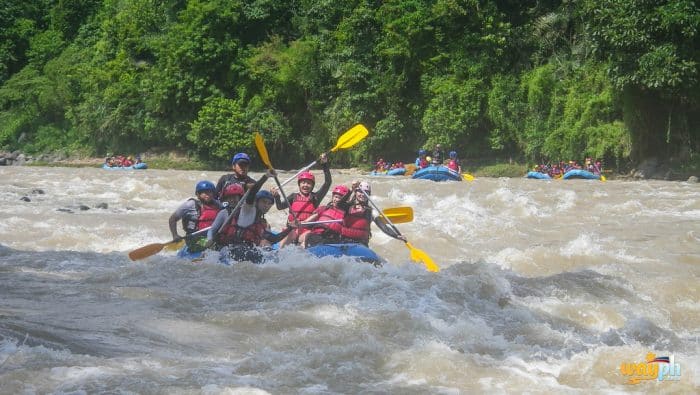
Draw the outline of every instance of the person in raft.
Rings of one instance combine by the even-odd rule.
[[[288,225],[292,223],[295,218],[300,222],[304,221],[313,214],[314,210],[318,207],[330,188],[332,181],[326,154],[321,154],[320,161],[324,174],[324,182],[320,188],[314,193],[313,190],[315,183],[315,176],[309,171],[305,171],[301,173],[297,177],[299,192],[294,192],[287,196],[288,201],[282,201],[278,189],[272,187],[272,192],[275,198],[276,208],[281,211],[289,207]],[[291,231],[288,235],[280,244],[280,249],[291,243],[297,243],[300,235],[310,230],[306,228],[299,228]]]
[[[195,232],[203,230],[211,226],[221,208],[220,202],[214,198],[215,190],[215,186],[212,182],[204,180],[197,183],[195,187],[195,198],[190,198],[180,205],[172,214],[169,219],[169,226],[173,239],[180,239],[177,230],[177,222],[181,220],[185,235],[186,246],[189,252],[202,252],[206,247],[207,236],[204,232],[193,237],[187,237]]]
[[[422,169],[428,167],[430,163],[429,162],[426,156],[427,155],[427,151],[421,148],[418,152],[419,157],[415,160],[415,164],[416,168]]]
[[[233,173],[222,175],[218,181],[216,187],[216,198],[220,198],[221,193],[226,186],[235,183],[239,184],[244,187],[244,191],[252,187],[256,181],[248,175],[249,167],[251,160],[249,156],[245,153],[236,153],[233,157],[231,162]]]
[[[444,155],[440,144],[436,144],[432,154],[432,165],[436,166],[443,165],[444,159],[443,161]]]
[[[309,232],[303,233],[299,238],[299,243],[305,248],[320,244],[328,244],[340,242],[341,237],[342,223],[346,214],[347,206],[342,204],[343,201],[347,201],[351,193],[349,188],[344,185],[338,185],[333,189],[331,200],[327,205],[318,207],[314,212],[305,222],[338,221],[333,222],[318,224],[311,227]]]
[[[458,158],[457,157],[457,152],[455,151],[450,151],[449,155],[449,159],[450,158],[448,162],[447,167],[454,172],[461,174],[462,171],[460,162]]]
[[[346,212],[340,233],[341,235],[340,243],[359,243],[367,246],[371,237],[370,225],[373,222],[385,233],[390,236],[401,240],[405,242],[406,238],[392,230],[381,215],[373,218],[373,213],[372,208],[369,204],[369,200],[368,196],[371,195],[371,185],[365,181],[359,182],[353,180],[352,187],[351,200],[348,202],[340,202],[341,207],[346,207]]]
[[[278,234],[272,233],[265,216],[274,203],[274,197],[270,192],[260,189],[267,179],[275,176],[275,170],[269,170],[252,187],[242,204],[227,207],[219,213],[207,235],[208,245],[218,250],[227,248],[231,258],[237,261],[250,261],[254,263],[260,263],[263,259],[263,254],[257,247],[268,247],[286,237],[294,229],[290,226]],[[228,193],[234,192],[239,198],[244,195],[241,185],[234,184],[224,188],[224,193],[228,198]]]

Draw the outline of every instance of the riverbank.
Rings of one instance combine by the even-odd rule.
[[[700,175],[700,159],[682,164],[671,164],[661,163],[653,158],[644,161],[625,173],[617,173],[610,170],[605,170],[605,176],[609,179],[635,180],[654,179],[672,181],[684,181],[697,182]],[[57,153],[30,155],[17,151],[13,152],[0,152],[0,166],[33,166],[56,167],[101,167],[105,159],[101,157],[82,156]],[[148,152],[141,154],[143,161],[147,163],[150,169],[191,170],[202,170],[225,171],[229,168],[222,163],[211,163],[192,158],[184,153],[175,151],[167,152]],[[516,178],[523,177],[531,167],[526,164],[509,161],[510,162],[484,164],[472,163],[463,166],[463,171],[477,177],[490,177],[497,178],[501,177]],[[362,169],[352,168],[361,173]]]

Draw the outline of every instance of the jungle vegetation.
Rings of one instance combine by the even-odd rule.
[[[5,0],[0,8],[0,149],[37,153],[59,150],[104,155],[110,152],[139,152],[154,147],[181,149],[202,160],[225,163],[236,150],[253,151],[252,132],[262,131],[276,166],[297,166],[334,146],[337,136],[358,122],[370,128],[370,136],[356,148],[338,153],[337,162],[353,165],[377,156],[413,160],[417,149],[440,143],[459,152],[461,157],[515,158],[536,161],[597,157],[609,163],[634,163],[653,156],[662,160],[690,160],[700,154],[700,9],[697,1],[683,0],[245,0]]]

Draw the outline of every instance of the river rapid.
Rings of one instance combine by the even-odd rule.
[[[35,393],[295,393],[316,394],[339,393],[576,393],[641,391],[695,393],[700,385],[700,184],[657,181],[548,181],[504,178],[440,183],[396,177],[371,177],[333,169],[334,184],[364,177],[373,187],[372,200],[380,207],[412,206],[415,220],[397,226],[414,246],[426,252],[443,270],[434,274],[411,260],[408,247],[374,227],[370,246],[389,262],[380,268],[343,258],[312,258],[293,247],[281,251],[276,263],[226,265],[181,261],[169,251],[132,263],[126,253],[143,245],[170,240],[167,222],[171,212],[192,193],[197,180],[217,181],[223,172],[154,170],[116,171],[88,168],[0,167],[0,394]],[[674,380],[647,379],[633,386],[621,372],[621,363],[644,363],[648,352],[673,357],[681,372]],[[268,217],[274,228],[281,228],[286,214],[273,209]],[[296,189],[293,182],[285,188],[288,193]],[[294,173],[281,172],[281,181]]]

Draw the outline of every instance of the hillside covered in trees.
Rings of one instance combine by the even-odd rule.
[[[610,166],[650,159],[689,161],[700,154],[700,8],[694,0],[499,0],[399,0],[393,1],[261,0],[4,0],[0,12],[0,149],[34,152],[64,151],[103,155],[109,152],[138,152],[154,147],[183,149],[204,160],[225,162],[234,151],[252,146],[251,132],[262,131],[276,164],[294,166],[333,146],[337,136],[359,121],[371,129],[370,137],[358,147],[338,155],[338,160],[348,165],[372,157],[413,158],[416,150],[439,142],[466,157],[521,158],[532,161],[595,157],[605,159]]]

